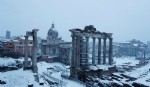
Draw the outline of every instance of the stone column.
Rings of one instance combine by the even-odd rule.
[[[98,64],[101,64],[101,38],[98,38]]]
[[[71,77],[75,77],[75,60],[76,62],[75,57],[75,36],[72,35],[72,51],[71,64],[71,69],[70,73]]]
[[[112,65],[113,61],[113,46],[112,41],[113,43],[113,38],[109,38],[109,65]]]
[[[93,44],[92,57],[92,65],[95,65],[95,38],[93,36]]]
[[[25,60],[24,65],[25,63],[24,67],[28,67],[28,37],[30,36],[24,36],[25,38]]]
[[[81,37],[79,36],[77,36],[76,39],[76,68],[80,68],[80,41]]]
[[[86,56],[87,60],[86,58],[86,63],[88,64],[89,52],[89,37],[86,37]]]
[[[37,73],[38,70],[37,65],[37,43],[38,45],[37,38],[37,33],[38,29],[34,29],[32,30],[33,36],[33,54],[32,59],[33,61],[32,62],[33,72],[36,73]]]
[[[104,42],[103,40],[103,64],[106,64],[106,38],[103,38]]]

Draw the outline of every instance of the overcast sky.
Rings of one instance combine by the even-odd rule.
[[[86,25],[94,25],[99,31],[104,32],[113,33],[114,41],[125,41],[136,38],[145,42],[150,40],[150,0],[0,0],[0,36],[5,36],[6,29],[7,30],[11,31],[12,36],[13,35],[25,35],[25,32],[34,29],[32,28],[36,28],[40,29],[38,33],[39,37],[46,38],[47,34],[48,31],[51,26],[52,22],[54,21],[56,29],[59,33],[59,34],[63,39],[67,41],[71,41],[69,29],[75,28],[79,28],[83,29]]]

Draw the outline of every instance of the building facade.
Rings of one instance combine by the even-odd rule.
[[[142,42],[138,40],[132,39],[134,40],[132,40],[125,42],[114,44],[114,56],[118,57],[123,56],[138,57],[142,55],[143,55],[144,50],[148,49],[147,48],[147,45]]]
[[[59,57],[59,43],[62,43],[64,41],[60,38],[62,37],[58,37],[59,35],[55,28],[54,24],[53,23],[47,34],[47,38],[45,41],[43,38],[41,45],[41,50],[43,54],[43,55],[47,55],[51,57]]]
[[[17,39],[12,41],[14,42],[14,48],[15,52],[20,52],[24,57],[25,55],[25,45],[26,41],[25,43],[25,37],[21,36],[22,37],[17,37]],[[33,43],[33,38],[31,37],[29,38],[27,44],[28,42],[28,54],[31,58],[32,55]]]
[[[61,60],[61,62],[67,65],[70,65],[71,61],[71,57],[72,47],[72,43],[70,42],[63,42],[65,43],[60,43],[59,46],[59,57]]]
[[[18,56],[25,56],[25,45],[26,41],[25,43],[25,37],[21,36],[18,36],[16,39],[12,40],[2,41],[4,54],[6,54],[7,57],[7,53],[9,56],[9,54],[13,54],[13,52],[15,56],[15,53],[21,54]],[[33,44],[32,38],[29,38],[29,41],[27,42],[28,44],[28,53],[31,58],[32,54]]]

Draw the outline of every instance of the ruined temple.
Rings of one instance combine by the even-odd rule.
[[[113,70],[112,66],[113,62],[113,47],[112,43],[113,43],[112,33],[100,32],[95,29],[93,25],[85,26],[85,27],[86,28],[82,29],[77,28],[69,30],[71,32],[72,42],[72,49],[71,66],[70,73],[71,77],[80,78],[80,76],[87,74],[88,75],[100,75],[101,72],[102,74],[103,69],[101,69],[105,66],[107,66],[108,72],[114,71]],[[89,39],[92,39],[92,64],[89,63]],[[109,52],[106,52],[106,40],[109,40]],[[95,53],[96,55],[96,50],[98,50],[98,59],[97,57],[98,62],[96,62],[96,58]],[[97,39],[98,41],[98,47],[97,49],[95,48],[96,40]],[[103,43],[103,48],[102,45],[102,41]],[[107,56],[108,54],[108,58]]]

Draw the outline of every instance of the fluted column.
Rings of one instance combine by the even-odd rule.
[[[113,59],[113,46],[112,41],[113,43],[113,38],[109,38],[109,65],[112,65],[113,61],[112,57]]]
[[[92,57],[92,65],[95,65],[95,38],[93,38],[93,44]]]
[[[98,64],[101,64],[101,38],[98,38]]]
[[[24,36],[25,38],[25,60],[24,65],[25,63],[24,67],[28,67],[28,36]]]
[[[86,62],[88,65],[88,61],[89,55],[88,56],[89,53],[89,37],[86,37],[86,58],[87,58]]]
[[[103,40],[103,64],[106,64],[106,38],[103,38],[104,42]]]

